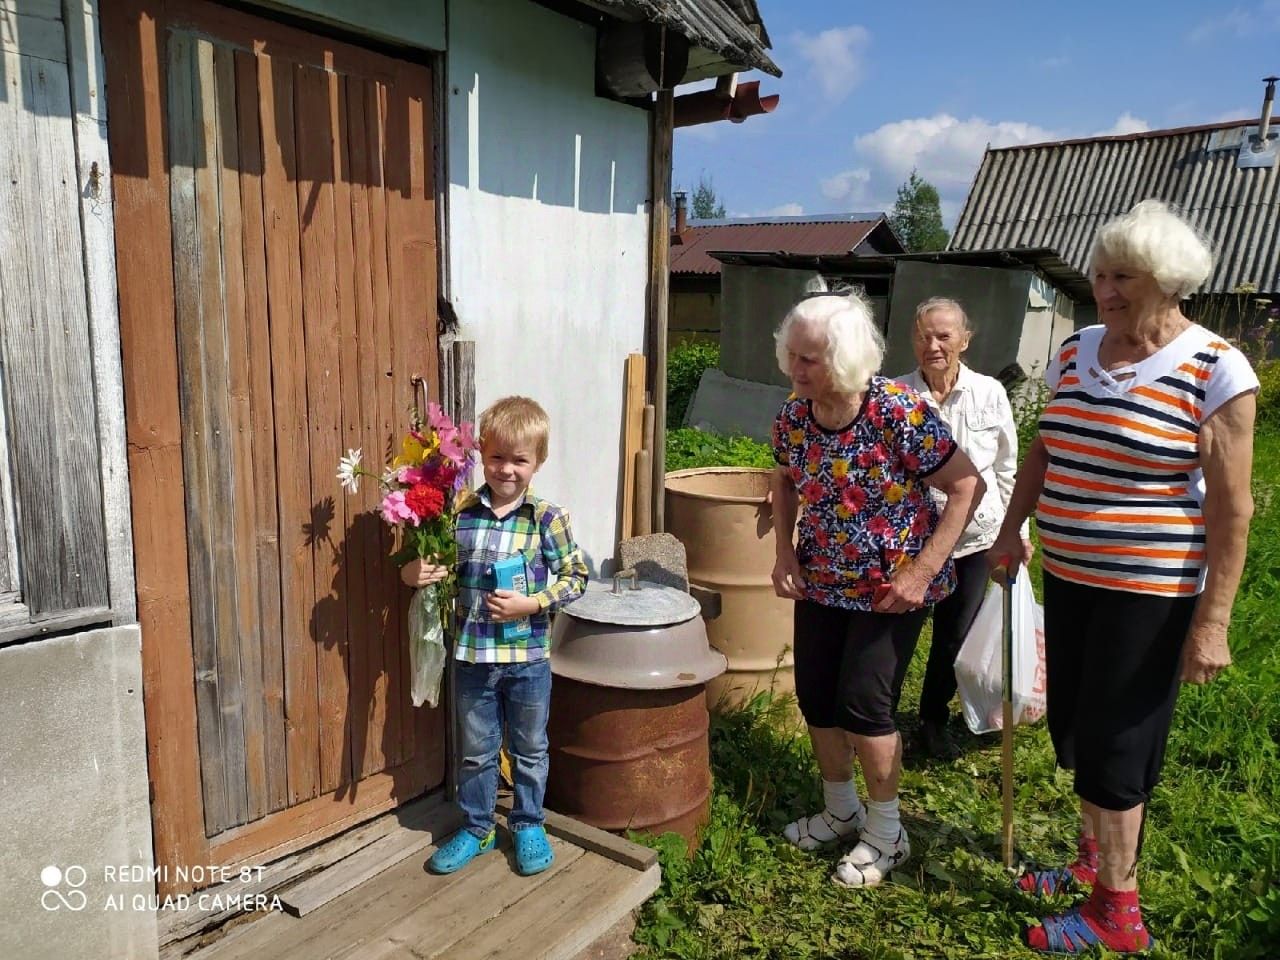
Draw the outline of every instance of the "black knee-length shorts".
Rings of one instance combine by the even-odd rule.
[[[929,608],[898,614],[883,614],[830,607],[808,601],[796,601],[794,619],[794,671],[797,696],[802,715],[810,726],[821,728],[840,728],[858,735],[877,736],[897,732],[894,717],[905,676]]]
[[[1124,811],[1146,802],[1159,778],[1180,684],[1182,653],[1197,597],[1163,597],[1069,583],[1046,572],[1044,578],[1047,721],[1059,765],[1075,772],[1075,792],[1085,800],[1107,810]]]

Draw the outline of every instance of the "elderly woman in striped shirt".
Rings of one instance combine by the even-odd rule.
[[[1035,507],[1043,547],[1048,722],[1059,765],[1073,770],[1082,813],[1077,858],[1066,868],[1028,871],[1018,882],[1024,891],[1043,895],[1092,887],[1084,905],[1027,929],[1027,944],[1038,951],[1075,954],[1100,942],[1115,952],[1138,952],[1151,944],[1139,908],[1136,872],[1147,800],[1158,779],[1180,682],[1206,683],[1230,664],[1227,629],[1243,565],[1252,503],[1249,487],[1257,379],[1243,354],[1182,314],[1179,302],[1202,284],[1212,269],[1212,255],[1195,230],[1159,201],[1145,201],[1100,229],[1092,253],[1091,280],[1101,323],[1079,331],[1065,342],[1046,373],[1052,394],[1017,479],[1002,529],[988,556],[996,571],[1021,552],[1019,525]]]

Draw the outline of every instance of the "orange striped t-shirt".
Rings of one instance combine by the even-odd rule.
[[[1204,480],[1199,465],[1199,426],[1224,403],[1243,393],[1259,389],[1257,378],[1243,354],[1203,327],[1193,324],[1156,353],[1128,367],[1107,372],[1096,359],[1105,328],[1100,325],[1084,328],[1065,341],[1046,374],[1053,395],[1040,417],[1039,431],[1049,459],[1036,519],[1044,551],[1044,569],[1063,580],[1111,589],[1166,596],[1195,595],[1202,587],[1206,556],[1203,511]]]

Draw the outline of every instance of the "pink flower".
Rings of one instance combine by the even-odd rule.
[[[466,452],[461,441],[458,430],[451,425],[438,428],[440,454],[455,465],[462,465]]]
[[[473,432],[473,425],[469,422],[463,422],[459,427],[459,442],[467,453],[478,449],[478,444]]]
[[[428,472],[427,468],[420,466],[418,467],[412,467],[402,468],[398,476],[399,482],[411,486],[427,482]]]
[[[427,410],[427,425],[432,429],[442,433],[446,430],[454,430],[454,424],[440,405],[434,402],[429,402]]]
[[[393,526],[398,526],[407,521],[416,526],[418,522],[418,518],[405,502],[405,495],[403,491],[391,491],[383,498],[380,509],[385,522]]]

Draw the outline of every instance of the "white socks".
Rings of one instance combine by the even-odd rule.
[[[899,797],[888,801],[876,801],[869,798],[866,803],[867,815],[863,833],[892,844],[897,838],[901,828],[899,805]]]
[[[863,804],[858,795],[856,783],[852,779],[841,781],[828,781],[824,779],[822,783],[825,808],[837,819],[844,821],[853,818],[861,821],[865,812]]]
[[[894,800],[881,802],[868,799],[866,822],[857,845],[839,861],[832,879],[839,885],[860,888],[875,886],[882,882],[893,869],[905,861],[911,855],[907,836],[901,825],[898,800],[895,796]]]
[[[863,828],[866,810],[858,796],[855,783],[851,779],[844,781],[823,781],[824,809],[817,814],[799,819],[787,825],[784,831],[785,839],[804,850],[812,850],[849,838],[856,837]]]

